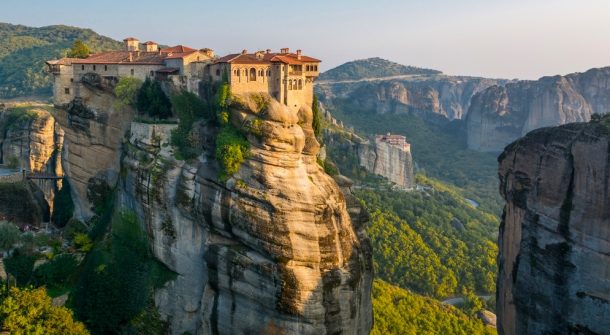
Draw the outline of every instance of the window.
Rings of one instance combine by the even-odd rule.
[[[107,71],[108,67],[107,69],[107,65],[104,65],[104,71]]]
[[[292,80],[289,80],[288,85],[288,90],[292,90]]]
[[[298,89],[301,90],[302,88],[302,81],[300,78],[298,81]]]
[[[70,88],[65,88],[64,91],[65,94],[68,95],[70,94]]]
[[[93,65],[93,71],[96,71],[96,65]]]
[[[252,68],[250,70],[250,76],[249,80],[252,81],[256,81],[257,79],[257,74],[256,69]]]
[[[70,82],[73,82],[75,80],[72,78],[70,78]]]
[[[134,74],[134,69],[130,69],[132,70],[130,72],[132,77]]]
[[[85,68],[85,66],[83,65],[81,65],[81,69],[84,70]]]
[[[150,72],[150,76],[153,77],[154,75],[154,71],[151,70]]]
[[[217,69],[216,72],[216,76],[220,76],[220,69]]]
[[[270,69],[267,69],[267,76],[270,77],[271,76],[271,72]]]

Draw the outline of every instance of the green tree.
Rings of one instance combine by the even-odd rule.
[[[73,200],[71,194],[71,187],[67,178],[62,181],[62,187],[57,193],[54,199],[54,209],[52,215],[52,219],[53,223],[59,227],[64,227],[68,222],[72,218],[74,210],[74,205]]]
[[[77,39],[73,44],[71,48],[67,53],[67,57],[74,58],[87,58],[91,52],[88,46],[79,39]]]
[[[8,291],[0,292],[0,329],[8,331],[13,335],[46,334],[81,335],[85,335],[89,333],[83,324],[74,320],[71,311],[64,307],[58,307],[52,306],[52,300],[47,294],[45,288],[27,289],[21,289],[13,287]]]
[[[313,118],[312,123],[312,127],[316,138],[320,138],[320,137],[322,130],[322,122],[319,107],[319,102],[317,97],[318,96],[314,94],[313,98],[312,109]]]
[[[115,103],[115,107],[121,108],[127,106],[134,106],[136,102],[136,98],[139,93],[139,90],[142,85],[142,81],[136,78],[130,77],[122,77],[115,88],[114,93],[117,98]]]
[[[215,155],[222,168],[220,178],[224,179],[238,172],[239,167],[248,155],[249,149],[249,143],[245,137],[237,130],[230,125],[224,125],[221,129],[216,138],[216,146]]]
[[[172,116],[172,112],[171,111],[172,105],[170,100],[163,91],[159,82],[154,80],[147,78],[141,86],[136,94],[136,107],[141,114],[146,113],[153,118],[166,119]]]
[[[16,249],[10,257],[4,259],[4,263],[6,272],[14,277],[18,286],[26,286],[30,281],[32,276],[32,272],[33,268],[36,258],[27,252],[26,252],[21,249]]]
[[[4,251],[8,250],[15,244],[19,241],[20,233],[19,229],[13,224],[9,222],[4,221],[0,221],[0,250]]]

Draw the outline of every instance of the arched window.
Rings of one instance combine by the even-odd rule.
[[[300,78],[298,81],[298,89],[301,90],[302,90],[302,81]]]
[[[292,90],[292,80],[289,80],[288,85],[288,90]]]
[[[267,69],[266,72],[267,72],[267,76],[270,77],[271,76],[271,72],[270,69]]]
[[[256,81],[257,79],[257,75],[256,70],[255,68],[251,68],[250,71],[250,76],[249,80],[252,81]]]

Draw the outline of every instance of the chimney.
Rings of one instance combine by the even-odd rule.
[[[268,54],[271,53],[271,49],[266,49],[266,53]]]
[[[243,49],[241,54],[244,55],[248,53],[247,49]]]
[[[144,43],[146,53],[147,52],[157,52],[158,50],[158,45],[156,42],[150,41],[148,41]]]
[[[135,38],[131,37],[127,37],[129,38],[125,38],[123,41],[125,45],[126,51],[139,51],[139,40]]]
[[[299,59],[301,59],[301,55],[302,51],[303,50],[299,49],[296,51],[297,59],[301,60]]]
[[[285,54],[289,53],[289,48],[281,48],[280,51],[282,54]]]

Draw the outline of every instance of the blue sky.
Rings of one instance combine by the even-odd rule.
[[[130,36],[166,44],[183,44],[198,48],[209,47],[221,54],[243,50],[277,49],[281,47],[300,48],[304,53],[323,59],[323,70],[350,60],[378,56],[405,64],[438,69],[450,74],[476,75],[492,77],[535,79],[541,76],[584,71],[591,67],[610,66],[610,0],[377,0],[373,1],[353,0],[261,1],[255,0],[212,1],[204,0],[145,1],[123,0],[88,1],[78,0],[0,0],[0,21],[33,26],[61,24],[91,28],[101,34],[117,39]]]

